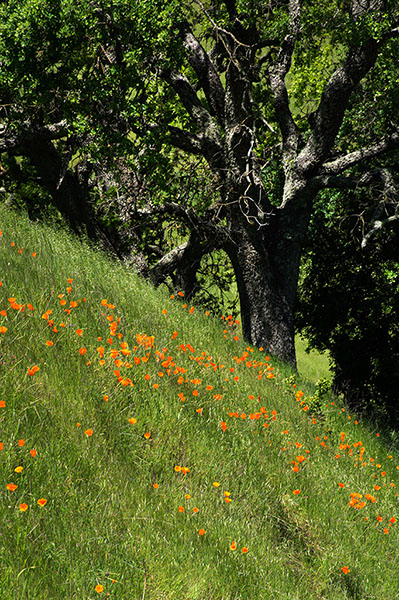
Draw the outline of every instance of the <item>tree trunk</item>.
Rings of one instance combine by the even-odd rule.
[[[312,195],[304,186],[291,190],[289,199],[284,207],[275,209],[269,216],[269,222],[263,224],[238,210],[239,202],[232,205],[236,209],[230,213],[230,226],[231,234],[225,249],[229,256],[234,268],[240,300],[243,335],[248,342],[256,346],[261,346],[268,352],[286,361],[296,370],[296,359],[294,333],[294,305],[298,281],[302,248],[309,223],[312,204]]]
[[[240,300],[242,327],[244,339],[257,347],[262,347],[268,352],[289,362],[292,367],[296,369],[296,361],[294,336],[293,310],[279,282],[279,276],[273,266],[273,261],[262,244],[260,237],[247,231],[245,227],[236,228],[233,236],[239,243],[230,243],[226,249],[234,268]]]

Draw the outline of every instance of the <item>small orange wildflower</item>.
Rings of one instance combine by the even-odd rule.
[[[27,374],[30,376],[34,376],[36,372],[38,372],[40,369],[41,368],[36,365],[33,365],[30,369],[28,366],[27,370]]]
[[[137,421],[138,420],[134,418],[130,418],[129,421],[130,424],[134,425]]]
[[[234,541],[233,540],[230,546],[230,550],[232,550],[232,551],[236,550],[236,542]]]
[[[349,573],[350,571],[349,567],[345,566],[343,566],[341,570],[342,570],[345,575]]]
[[[31,449],[30,451],[30,455],[33,457],[34,457],[38,454],[37,453],[36,449]]]
[[[179,504],[178,511],[181,513],[185,512],[184,511],[184,507],[180,505]]]
[[[147,432],[147,433],[144,434],[144,438],[147,439],[149,439],[151,436],[151,434]]]
[[[18,446],[21,447],[23,447],[25,445],[25,441],[24,439],[20,439],[18,442]]]
[[[158,483],[154,483],[153,486],[154,489],[158,489],[159,488],[159,484]]]
[[[300,494],[300,490],[298,489],[294,490],[293,489],[293,494],[296,495]]]
[[[247,553],[249,551],[247,547],[244,546],[242,549],[242,553]]]
[[[104,589],[102,585],[96,585],[95,590],[98,593],[100,593],[104,591]]]
[[[83,347],[79,349],[79,353],[83,356],[87,351],[87,349]]]
[[[85,434],[89,437],[91,437],[93,433],[93,430],[89,428],[90,429],[85,430]]]
[[[16,490],[18,486],[12,483],[10,483],[6,485],[6,488],[10,491],[14,491]]]
[[[19,506],[19,508],[21,512],[25,512],[28,508],[28,505],[25,503],[21,503]]]
[[[42,507],[44,507],[47,502],[47,499],[43,498],[39,498],[41,499],[38,499],[37,503]]]

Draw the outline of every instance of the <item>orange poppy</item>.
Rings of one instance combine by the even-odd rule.
[[[205,534],[206,532],[202,527],[198,532],[200,536],[206,535]]]
[[[28,366],[27,370],[27,374],[30,376],[34,376],[33,375],[40,370],[40,367],[36,366],[38,365],[33,365],[30,369]]]
[[[16,490],[18,486],[12,483],[8,484],[7,483],[6,488],[10,491],[14,491]]]
[[[151,434],[147,432],[147,433],[144,434],[144,438],[147,439],[149,439],[151,436]]]
[[[242,549],[243,554],[244,553],[247,553],[248,552],[248,548],[244,546]]]
[[[102,585],[96,585],[95,590],[98,593],[100,593],[104,591],[104,589]]]
[[[230,548],[233,552],[236,548],[236,543],[237,542],[233,541],[230,546]]]
[[[183,511],[184,513],[184,507],[180,505],[178,508],[178,511],[182,513]]]
[[[82,347],[82,348],[79,349],[79,352],[82,356],[86,353],[87,349]]]
[[[25,445],[25,441],[24,439],[20,439],[18,442],[18,446],[21,447],[23,447]]]
[[[155,483],[154,482],[153,487],[154,489],[158,489],[159,488],[159,484]]]
[[[30,452],[31,456],[34,457],[37,455],[37,451],[35,449],[31,449]]]
[[[138,420],[134,418],[130,418],[129,420],[129,424],[130,422],[133,426],[137,421]]]
[[[44,507],[47,502],[47,499],[41,498],[36,502],[41,506]]]
[[[294,490],[293,489],[293,494],[297,495],[300,494],[300,490],[298,489]]]
[[[91,437],[93,433],[93,430],[91,429],[87,429],[85,432],[85,434],[89,437]]]
[[[350,570],[347,566],[343,566],[341,570],[342,570],[345,575],[350,572]]]
[[[19,508],[21,512],[25,512],[28,508],[28,505],[25,503],[21,503],[19,506]]]

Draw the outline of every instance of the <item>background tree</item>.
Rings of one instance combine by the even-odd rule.
[[[398,10],[396,1],[345,2],[220,0],[212,2],[110,1],[39,0],[34,2],[10,0],[1,4],[0,47],[2,104],[5,117],[0,152],[27,156],[58,206],[77,228],[83,221],[91,235],[97,235],[95,214],[87,191],[100,169],[111,169],[118,156],[148,177],[159,192],[141,205],[125,202],[125,214],[135,219],[166,219],[184,224],[187,240],[160,258],[152,273],[177,270],[189,289],[204,255],[216,249],[225,251],[233,266],[239,294],[244,338],[295,364],[293,313],[302,249],[318,192],[332,188],[345,189],[395,180],[386,177],[399,141],[397,106],[393,104],[397,75],[394,57],[398,49]],[[162,188],[162,182],[178,181],[174,176],[182,153],[189,154],[213,183],[213,194],[201,199]],[[375,108],[369,128],[359,128],[359,98],[365,97],[369,106],[374,94]],[[386,219],[396,220],[395,208],[385,203]],[[371,219],[368,229],[373,230],[376,220]],[[70,162],[77,156],[76,168]]]

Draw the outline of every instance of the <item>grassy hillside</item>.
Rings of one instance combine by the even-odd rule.
[[[18,600],[111,598],[153,600],[378,599],[393,600],[399,596],[398,561],[398,499],[399,459],[373,430],[351,417],[333,398],[319,398],[259,349],[247,347],[231,319],[216,320],[186,305],[183,297],[169,298],[66,234],[35,224],[0,206],[0,515],[0,598]]]

